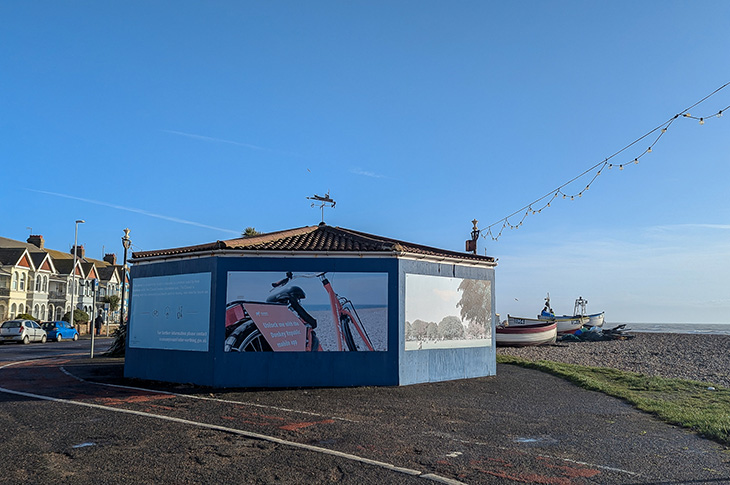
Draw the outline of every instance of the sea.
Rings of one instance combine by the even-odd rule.
[[[711,324],[705,323],[626,323],[625,330],[629,331],[653,333],[671,333],[694,334],[721,335],[730,335],[730,324],[726,323],[715,323]],[[618,323],[604,322],[603,329],[610,329],[623,323]]]

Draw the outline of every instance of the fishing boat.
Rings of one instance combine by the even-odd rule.
[[[543,320],[530,318],[516,317],[508,314],[507,322],[506,326],[530,325],[534,325],[543,324],[547,321]]]
[[[597,313],[593,314],[586,314],[586,306],[588,301],[579,296],[575,303],[574,310],[574,315],[586,316],[590,320],[585,324],[590,327],[602,327],[604,323],[604,312]]]
[[[557,324],[554,322],[541,321],[533,319],[518,318],[515,320],[538,322],[531,324],[523,324],[509,325],[511,318],[508,314],[508,325],[498,325],[495,330],[495,338],[497,346],[531,346],[548,344],[556,342],[557,330]]]
[[[541,313],[537,317],[538,320],[549,322],[555,322],[557,325],[557,335],[568,334],[573,334],[584,326],[588,324],[590,320],[588,316],[582,315],[565,315],[559,316],[555,315],[550,305],[550,299],[549,294],[545,299],[546,303]]]

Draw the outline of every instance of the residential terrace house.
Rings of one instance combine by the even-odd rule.
[[[122,289],[123,266],[116,264],[116,255],[106,254],[102,261],[86,257],[83,246],[74,247],[69,253],[45,248],[43,235],[31,235],[26,242],[0,237],[0,322],[11,319],[22,313],[27,313],[43,321],[50,320],[60,320],[71,308],[72,290],[75,307],[84,311],[94,320],[94,310],[104,309],[104,297],[114,295],[121,297]],[[103,312],[107,323],[118,323],[119,313],[115,312]],[[74,268],[74,252],[76,252],[77,260]],[[71,283],[75,273],[75,285]]]

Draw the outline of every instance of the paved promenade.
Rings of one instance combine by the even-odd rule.
[[[576,387],[556,377],[518,367],[499,365],[497,377],[392,388],[220,391],[184,386],[161,385],[154,391],[119,386],[150,386],[122,379],[121,359],[65,359],[39,360],[0,366],[0,445],[5,469],[1,483],[422,483],[426,480],[448,483],[631,484],[730,483],[730,453],[721,446],[683,430],[666,425],[616,399]],[[12,459],[22,450],[34,450],[24,460]]]

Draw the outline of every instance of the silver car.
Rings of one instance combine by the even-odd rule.
[[[21,342],[27,344],[32,341],[38,341],[45,344],[47,337],[47,333],[35,321],[29,320],[12,320],[4,322],[0,326],[0,342],[5,342],[12,341]]]

